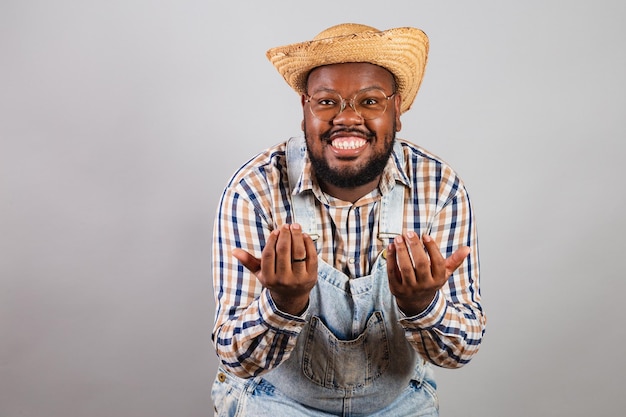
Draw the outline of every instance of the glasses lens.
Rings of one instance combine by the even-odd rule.
[[[339,94],[330,92],[320,92],[310,97],[309,102],[311,111],[315,117],[323,121],[331,121],[341,110],[343,100]]]
[[[371,89],[359,93],[354,97],[353,101],[355,109],[362,117],[363,119],[368,120],[375,119],[381,116],[385,111],[387,106],[388,98],[382,90],[378,89]]]
[[[365,120],[369,120],[379,118],[385,112],[389,97],[387,97],[384,91],[379,89],[370,89],[358,93],[351,101],[346,101],[345,106],[350,106]],[[341,105],[344,101],[338,93],[328,92],[318,92],[309,98],[310,110],[315,117],[323,121],[332,121],[341,111],[346,109]]]

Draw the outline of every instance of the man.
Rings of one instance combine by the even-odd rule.
[[[213,257],[216,318],[213,339],[221,363],[212,393],[218,416],[437,416],[438,406],[431,365],[454,368],[467,364],[478,350],[484,331],[485,319],[480,302],[476,229],[467,190],[455,172],[436,156],[394,135],[401,129],[400,115],[410,108],[422,79],[427,57],[428,38],[416,28],[399,28],[382,31],[364,25],[340,24],[321,32],[313,41],[270,49],[266,55],[292,88],[301,96],[304,138],[294,138],[268,149],[245,164],[231,179],[222,196],[215,225]]]

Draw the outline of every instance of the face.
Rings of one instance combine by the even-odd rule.
[[[322,186],[328,185],[344,189],[357,187],[372,183],[377,183],[392,150],[396,132],[400,130],[400,109],[401,97],[397,94],[390,98],[385,111],[379,118],[365,120],[348,105],[330,121],[323,121],[312,114],[308,97],[324,91],[336,92],[343,98],[349,100],[362,91],[372,88],[382,89],[387,97],[393,94],[395,85],[392,74],[384,68],[368,63],[347,63],[318,67],[309,74],[307,88],[307,96],[302,97],[304,119],[303,126],[310,160],[318,180]]]

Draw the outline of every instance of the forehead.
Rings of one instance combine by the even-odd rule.
[[[394,77],[388,70],[380,66],[368,63],[344,63],[323,66],[313,69],[308,76],[307,88],[309,93],[324,89],[329,89],[341,92],[355,92],[366,88],[377,87],[389,92],[393,89],[394,83]]]

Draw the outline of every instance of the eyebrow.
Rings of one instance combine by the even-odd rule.
[[[376,89],[382,90],[384,94],[387,95],[385,88],[382,87],[377,85],[373,85],[373,86],[366,87],[355,92],[352,96],[369,90]],[[333,89],[324,87],[322,87],[313,91],[312,94],[310,94],[306,93],[310,96],[320,92],[324,92],[335,93],[341,96],[341,94],[337,91]],[[393,89],[392,94],[392,95],[395,94],[395,90]]]

